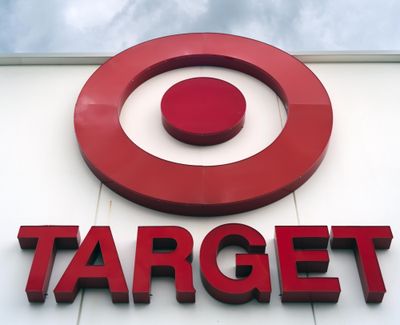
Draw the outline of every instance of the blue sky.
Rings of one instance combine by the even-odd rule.
[[[302,1],[288,0],[141,0],[0,0],[0,53],[99,52],[114,53],[146,40],[170,34],[193,32],[216,32],[231,33],[257,39],[274,45],[288,51],[385,50],[400,50],[400,0],[306,0]]]

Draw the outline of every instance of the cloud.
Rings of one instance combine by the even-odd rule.
[[[21,52],[116,52],[151,38],[172,34],[192,32],[215,32],[232,33],[261,40],[289,51],[328,50],[400,50],[400,18],[400,2],[396,0],[377,1],[373,0],[332,0],[328,1],[312,0],[297,1],[261,0],[140,0],[133,1],[126,0],[2,0],[0,7],[0,52],[6,53]]]

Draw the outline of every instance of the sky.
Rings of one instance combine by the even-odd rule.
[[[291,52],[318,51],[400,50],[400,0],[223,0],[0,0],[0,53],[6,54],[19,53],[115,53],[146,40],[166,35],[193,32],[218,32],[235,34],[260,40]]]

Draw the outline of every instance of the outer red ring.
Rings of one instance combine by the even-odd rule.
[[[238,213],[266,205],[283,197],[295,190],[311,176],[323,159],[332,130],[332,111],[329,98],[323,86],[314,74],[302,63],[285,52],[257,41],[232,35],[201,33],[170,36],[149,41],[130,48],[107,61],[91,76],[81,91],[76,105],[74,118],[76,135],[84,158],[91,169],[104,184],[128,199],[157,210],[188,215],[216,215]],[[259,153],[245,160],[218,166],[190,166],[166,161],[147,153],[130,140],[121,128],[119,114],[124,101],[135,88],[148,79],[163,72],[182,67],[202,65],[217,66],[238,70],[257,78],[272,88],[285,103],[288,113],[287,123],[278,138],[269,146]]]

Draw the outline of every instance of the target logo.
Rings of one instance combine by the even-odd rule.
[[[104,184],[128,199],[151,208],[184,215],[215,215],[236,213],[260,207],[282,198],[303,184],[319,166],[325,154],[332,129],[332,111],[329,97],[317,77],[302,63],[285,52],[260,42],[231,35],[201,33],[178,35],[152,40],[124,51],[103,64],[87,81],[77,101],[74,120],[77,138],[84,158],[91,169]],[[332,226],[330,233],[327,225],[276,225],[275,229],[276,267],[272,268],[279,276],[281,302],[338,302],[342,285],[337,277],[308,276],[313,273],[328,272],[329,258],[328,243],[332,250],[347,249],[354,251],[366,303],[381,303],[386,290],[376,253],[377,249],[389,249],[393,236],[390,226]],[[77,251],[54,288],[54,299],[59,303],[73,303],[81,288],[107,288],[114,303],[129,303],[129,290],[110,226],[92,226],[81,244],[78,225],[34,226],[20,226],[18,238],[21,249],[35,249],[26,287],[29,302],[45,302],[55,256],[58,250],[72,249]],[[160,76],[166,82],[163,87],[152,87],[151,109],[157,108],[149,117],[158,121],[147,128],[152,132],[162,130],[163,136],[184,149],[191,148],[198,151],[221,144],[225,154],[227,142],[234,143],[254,121],[251,116],[254,103],[245,88],[223,79],[223,74],[192,76],[172,82],[164,77],[173,69],[200,67],[224,68],[257,80],[271,88],[283,102],[287,112],[287,123],[273,142],[247,157],[212,165],[172,161],[156,150],[150,150],[128,132],[122,120],[124,103],[130,101],[135,90]],[[254,299],[261,303],[268,303],[272,292],[269,255],[265,253],[267,242],[260,232],[245,224],[231,223],[217,226],[204,237],[200,245],[197,264],[205,290],[218,301],[231,304],[242,304]],[[192,261],[194,242],[191,232],[180,226],[138,226],[131,293],[135,304],[150,303],[152,277],[174,276],[177,302],[195,303],[196,294]],[[235,279],[223,274],[218,263],[218,254],[221,249],[230,245],[242,247],[246,251],[235,256]],[[139,101],[139,111],[151,108]],[[102,257],[102,263],[95,263],[97,255]],[[308,273],[306,278],[298,273]]]
[[[232,35],[200,33],[170,36],[146,42],[133,47],[111,58],[92,75],[83,88],[76,104],[74,122],[77,137],[83,157],[93,172],[104,184],[128,199],[151,208],[172,213],[188,215],[217,215],[237,213],[261,207],[282,198],[302,185],[315,171],[325,155],[332,128],[332,111],[329,98],[323,86],[314,74],[302,63],[287,53],[261,42]],[[236,70],[259,80],[274,90],[284,103],[287,111],[287,123],[274,142],[253,156],[238,161],[212,166],[200,166],[168,161],[146,151],[129,138],[122,128],[119,118],[123,104],[131,93],[144,82],[162,73],[175,69],[196,66],[212,66]],[[225,142],[239,134],[245,124],[246,99],[240,89],[223,80],[207,77],[188,78],[172,85],[162,97],[160,104],[160,125],[173,137],[182,142],[200,146],[208,146]]]

